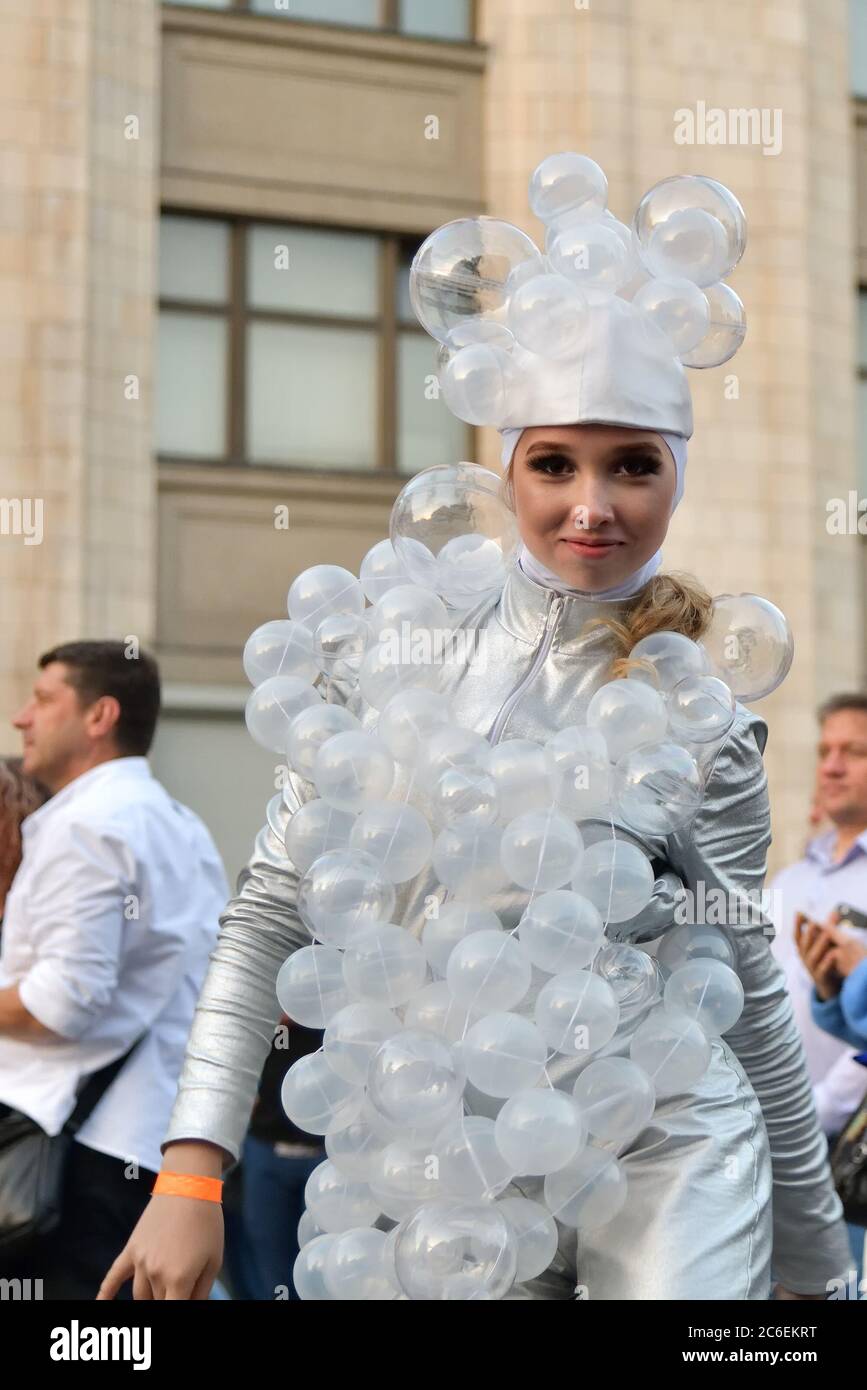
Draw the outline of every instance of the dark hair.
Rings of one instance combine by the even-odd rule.
[[[855,710],[862,713],[867,714],[867,693],[859,692],[849,692],[834,695],[828,698],[817,710],[817,718],[820,725],[831,715],[846,710]]]
[[[20,862],[22,850],[21,835],[21,824],[24,819],[38,809],[49,797],[49,792],[39,781],[24,772],[22,758],[0,758],[0,912]]]
[[[113,737],[123,755],[146,755],[152,743],[160,708],[160,679],[158,666],[154,658],[142,649],[135,655],[128,655],[130,644],[118,641],[79,641],[62,644],[44,653],[39,659],[40,670],[57,661],[69,667],[69,682],[77,692],[80,704],[86,705],[103,696],[115,697],[120,705],[120,714]]]

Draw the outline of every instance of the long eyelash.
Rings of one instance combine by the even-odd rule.
[[[645,456],[634,456],[624,461],[623,466],[636,465],[640,466],[640,472],[635,472],[632,476],[642,476],[659,473],[660,463],[657,457],[649,454]],[[541,465],[554,461],[571,462],[563,453],[552,452],[552,453],[535,455],[529,462],[529,466],[540,471],[546,471]]]

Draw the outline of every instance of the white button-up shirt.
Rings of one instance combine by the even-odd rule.
[[[861,834],[838,863],[831,859],[837,833],[832,830],[810,840],[803,859],[779,872],[770,883],[771,914],[777,934],[771,948],[785,971],[795,1018],[802,1036],[820,1124],[828,1135],[838,1134],[867,1091],[867,1068],[854,1061],[854,1049],[817,1026],[811,1015],[812,980],[797,951],[794,935],[794,917],[799,910],[817,922],[824,922],[833,909],[843,903],[867,913],[867,831]],[[843,929],[867,945],[867,935],[862,929]]]
[[[121,1055],[147,1029],[147,1035],[78,1132],[79,1141],[98,1151],[157,1171],[161,1165],[160,1144],[165,1136],[193,1014],[229,889],[219,854],[204,823],[190,809],[173,800],[153,776],[145,757],[121,757],[94,767],[71,782],[22,823],[23,859],[7,898],[0,949],[0,987],[18,986],[26,1010],[63,1039],[19,1040],[0,1034],[0,1100],[34,1118],[49,1134],[56,1134],[73,1110],[79,1081]]]

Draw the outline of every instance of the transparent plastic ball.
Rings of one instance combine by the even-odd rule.
[[[481,768],[447,768],[438,778],[431,795],[431,801],[439,822],[460,828],[479,829],[491,826],[497,820],[498,806],[496,786],[491,776]]]
[[[681,362],[690,368],[703,369],[719,366],[730,359],[738,350],[745,338],[747,325],[745,307],[736,292],[723,280],[704,289],[709,309],[709,326],[703,340],[686,354],[681,354]]]
[[[496,1143],[494,1120],[484,1116],[464,1115],[457,1120],[454,1129],[438,1142],[440,1150],[440,1174],[444,1190],[450,1195],[476,1201],[493,1199],[509,1185],[515,1171],[502,1155]]]
[[[532,172],[529,187],[529,202],[531,209],[539,219],[546,223],[580,215],[584,220],[591,221],[602,214],[607,205],[608,191],[608,180],[602,168],[587,156],[572,151],[556,152],[545,158]]]
[[[666,697],[670,732],[677,738],[694,744],[714,741],[725,736],[734,722],[736,715],[736,701],[731,689],[722,679],[709,675],[687,676],[676,684]]]
[[[389,1276],[388,1265],[384,1258],[385,1232],[372,1228],[357,1228],[336,1235],[325,1256],[324,1283],[334,1301],[392,1301],[399,1291],[395,1280]]]
[[[343,1010],[350,999],[343,977],[341,952],[330,946],[312,945],[296,949],[282,965],[276,978],[276,994],[282,1009],[292,1021],[309,1028],[324,1029],[331,1018]],[[351,1078],[359,1083],[365,1078]]]
[[[511,270],[526,261],[542,263],[540,253],[532,239],[511,223],[486,216],[453,220],[439,227],[427,238],[415,254],[410,271],[409,290],[411,303],[417,319],[430,335],[442,342],[451,330],[469,319],[490,318],[502,321],[506,302],[506,286]]]
[[[657,954],[658,961],[665,969],[672,972],[688,962],[697,959],[712,959],[733,967],[736,959],[734,948],[727,933],[718,926],[704,923],[688,923],[684,922],[673,927],[663,936]]]
[[[396,552],[415,583],[436,589],[441,579],[438,567],[439,556],[455,538],[474,536],[489,542],[500,552],[503,571],[515,553],[518,537],[515,517],[505,503],[500,476],[471,462],[433,466],[418,473],[402,489],[392,508],[390,534]],[[489,547],[483,554],[483,562],[475,578],[479,585],[479,598],[490,593],[495,556]]]
[[[385,640],[373,644],[366,653],[359,668],[358,684],[361,695],[368,704],[381,712],[397,694],[416,689],[435,690],[442,682],[443,668],[431,640],[407,643],[390,634]]]
[[[323,564],[310,567],[298,576],[289,589],[287,604],[289,617],[307,625],[313,632],[326,617],[339,613],[360,615],[364,607],[364,596],[358,578],[348,570],[339,566]]]
[[[574,1084],[573,1093],[591,1136],[603,1142],[624,1142],[636,1136],[650,1121],[655,1108],[656,1094],[648,1075],[626,1057],[597,1058],[584,1068]]]
[[[703,1076],[710,1062],[710,1046],[706,1034],[694,1019],[663,1007],[657,1007],[637,1028],[630,1043],[630,1056],[633,1062],[649,1076],[659,1097],[665,1097],[686,1092]]]
[[[384,1136],[377,1134],[369,1122],[363,1106],[361,1112],[348,1124],[329,1129],[325,1136],[325,1148],[327,1156],[344,1175],[353,1180],[368,1183],[379,1171],[379,1161],[388,1141]]]
[[[395,906],[395,888],[381,873],[375,861],[360,851],[347,849],[328,851],[315,860],[302,878],[297,891],[296,904],[299,916],[315,937],[342,950],[360,933],[375,924],[388,921]]]
[[[510,394],[517,375],[512,357],[500,347],[484,344],[477,344],[463,348],[448,359],[438,378],[444,400],[449,410],[459,419],[476,426],[498,426],[506,415]]]
[[[665,695],[687,677],[699,677],[710,672],[707,655],[702,646],[678,631],[660,630],[642,639],[631,648],[628,659],[632,662],[640,662],[640,666],[630,667],[630,678],[647,683]]]
[[[446,1039],[434,1032],[406,1027],[385,1041],[374,1054],[369,1064],[367,1086],[371,1105],[390,1124],[437,1131],[459,1109],[466,1079],[463,1065]]]
[[[589,900],[601,914],[604,922],[613,923],[628,921],[644,909],[651,899],[655,880],[651,861],[638,847],[623,839],[605,838],[585,847],[580,867],[572,882],[573,890]]]
[[[382,801],[368,805],[360,813],[351,832],[350,846],[370,855],[380,867],[382,874],[392,883],[399,884],[415,877],[430,861],[433,845],[433,833],[425,816],[411,805],[390,801]]]
[[[703,635],[702,640],[717,674],[728,684],[737,699],[748,703],[763,698],[778,687],[789,671],[793,657],[794,645],[791,631],[783,613],[767,599],[752,593],[719,595],[714,601],[710,627]]]
[[[514,349],[515,343],[514,335],[504,322],[488,318],[467,319],[449,331],[437,351],[437,366],[441,372],[453,357],[464,348],[480,344],[485,344],[498,347],[508,354]],[[516,282],[535,272],[538,268],[535,261],[522,262],[510,275],[505,292],[510,297]]]
[[[543,274],[524,282],[510,296],[508,319],[511,330],[522,347],[545,358],[568,359],[580,353],[586,341],[586,323],[587,301],[578,286],[561,275]]]
[[[534,1009],[535,1021],[550,1049],[571,1056],[588,1056],[605,1046],[615,1034],[619,1018],[619,1006],[611,987],[596,974],[582,970],[569,970],[554,976],[540,990]]]
[[[281,1103],[286,1114],[297,1127],[310,1133],[324,1135],[331,1126],[347,1123],[359,1113],[363,1099],[363,1090],[333,1071],[322,1052],[305,1054],[294,1063],[285,1074],[281,1088]],[[323,1230],[334,1229],[327,1226],[314,1212],[314,1216]]]
[[[387,799],[394,780],[394,762],[386,746],[374,735],[360,730],[351,730],[333,735],[318,748],[313,767],[313,780],[320,797],[340,810],[360,812],[369,804]]]
[[[500,859],[501,829],[497,825],[477,830],[472,828],[448,826],[435,838],[432,856],[433,867],[439,879],[457,898],[470,899],[496,892],[506,886],[508,878]]]
[[[331,1301],[332,1296],[325,1283],[325,1269],[327,1254],[336,1238],[334,1234],[321,1234],[304,1245],[296,1259],[293,1268],[293,1284],[300,1300],[305,1301]]]
[[[371,1190],[386,1216],[398,1222],[414,1214],[420,1204],[444,1196],[439,1178],[437,1155],[430,1153],[431,1143],[411,1143],[405,1139],[399,1139],[386,1146],[380,1157],[375,1175],[371,1182]]]
[[[612,942],[604,946],[594,961],[593,969],[611,988],[617,1000],[620,1011],[620,1022],[633,1017],[660,998],[663,987],[659,970],[654,959],[648,952],[627,944]]]
[[[665,279],[654,278],[637,291],[632,301],[636,309],[648,316],[667,337],[675,355],[687,353],[697,346],[705,336],[710,325],[710,312],[708,302],[702,290],[690,280],[670,277]]]
[[[452,900],[438,907],[436,914],[428,918],[423,929],[421,939],[423,951],[430,966],[441,977],[445,977],[448,960],[454,947],[466,936],[478,931],[498,931],[502,929],[500,919],[493,910],[481,904],[468,901]]]
[[[326,676],[338,680],[353,682],[357,679],[362,661],[373,640],[369,625],[365,617],[357,614],[338,613],[327,616],[316,628],[313,641],[314,653],[318,666]]]
[[[500,1098],[512,1096],[518,1091],[535,1086],[542,1077],[547,1056],[545,1041],[532,1021],[512,1013],[494,1012],[483,1017],[468,1030],[462,1045],[462,1055],[469,1081],[484,1094]],[[528,1172],[532,1170],[520,1168],[516,1171]]]
[[[376,604],[390,589],[407,583],[408,576],[393,547],[390,539],[386,538],[378,542],[367,552],[362,561],[359,572],[359,580],[364,595],[371,604]]]
[[[449,958],[446,975],[448,986],[455,999],[470,1009],[481,1011],[509,1010],[523,999],[531,985],[531,964],[522,946],[516,938],[501,931],[482,931],[470,934],[457,943]]]
[[[544,1197],[546,1205],[556,1220],[566,1226],[582,1230],[594,1230],[609,1223],[619,1212],[625,1204],[627,1192],[626,1176],[622,1166],[609,1152],[586,1145],[566,1167],[546,1176],[544,1183]]]
[[[421,689],[409,689],[393,696],[381,711],[377,725],[377,734],[397,762],[411,767],[416,765],[433,734],[445,729],[454,727],[454,716],[448,699],[439,692]]]
[[[505,827],[502,834],[501,863],[514,882],[534,892],[543,892],[559,888],[577,871],[583,852],[583,840],[574,822],[552,807],[543,811],[530,811],[518,816]]]
[[[500,820],[507,823],[523,813],[533,810],[542,810],[552,805],[553,798],[544,748],[539,744],[527,739],[509,739],[486,749],[485,766],[493,778],[497,791]]]
[[[607,682],[594,693],[587,710],[587,724],[601,734],[605,740],[610,761],[615,764],[627,753],[640,745],[662,739],[667,727],[667,711],[661,694],[645,682],[629,678]]]
[[[618,813],[629,826],[644,834],[666,836],[681,828],[695,815],[701,803],[703,790],[703,781],[695,760],[680,744],[668,741],[645,744],[627,753],[616,765],[613,775],[614,803]]]
[[[561,1090],[537,1087],[514,1092],[501,1109],[495,1122],[496,1142],[507,1163],[517,1174],[541,1176],[556,1171],[569,1163],[586,1143],[587,1128],[580,1110],[572,1098]]]
[[[352,730],[360,730],[360,722],[345,706],[320,702],[307,707],[298,714],[289,726],[286,743],[287,759],[291,768],[306,780],[312,780],[317,754],[322,745],[335,734]]]
[[[440,1034],[452,1044],[461,1041],[470,1027],[478,1018],[478,1013],[455,1000],[445,980],[438,980],[423,987],[408,1003],[404,1012],[404,1027],[431,1031]]]
[[[451,770],[462,770],[478,773],[482,771],[489,751],[489,745],[483,736],[453,723],[451,726],[433,730],[421,751],[417,769],[420,784],[430,795],[434,793],[444,773]]]
[[[727,277],[738,263],[746,247],[746,220],[742,207],[733,193],[721,183],[702,175],[676,175],[658,182],[645,193],[637,207],[633,222],[642,261],[652,275],[680,275],[703,287]]]
[[[362,1000],[382,1003],[391,1009],[405,1004],[425,981],[427,972],[426,962],[419,943],[403,928],[390,923],[379,923],[353,935],[347,946],[343,959],[344,977],[352,994]]]
[[[299,1249],[318,1237],[324,1234],[305,1210],[302,1215],[298,1223],[297,1232],[297,1240]]]
[[[467,609],[482,600],[501,591],[507,574],[507,559],[499,542],[492,538],[472,533],[455,536],[446,542],[439,553],[436,564],[436,589],[453,608]],[[466,633],[463,639],[465,646],[472,634]],[[455,645],[457,638],[450,638]]]
[[[404,630],[408,634],[415,628],[444,630],[449,624],[445,606],[435,593],[416,584],[404,583],[390,589],[376,604],[370,613],[368,620],[376,640],[382,640],[384,634],[391,631],[400,635]]]
[[[717,960],[697,958],[675,969],[666,983],[664,993],[665,1008],[695,1020],[706,1034],[713,1036],[724,1034],[736,1023],[743,1010],[744,992],[742,984],[736,972],[727,965]]]
[[[610,765],[604,736],[599,731],[588,726],[568,726],[561,729],[547,741],[544,752],[549,775],[550,788],[556,807],[565,814],[579,820],[605,814],[609,808],[610,796]]]
[[[497,1301],[504,1297],[514,1282],[517,1265],[517,1239],[509,1223],[494,1205],[456,1201],[426,1203],[399,1229],[394,1248],[396,1274],[400,1286],[412,1301]]]
[[[333,1234],[359,1227],[371,1226],[379,1215],[379,1208],[370,1193],[368,1185],[348,1178],[327,1158],[315,1168],[307,1180],[304,1195],[306,1208],[318,1225],[325,1231]]]
[[[337,1074],[357,1085],[366,1085],[369,1062],[382,1043],[401,1030],[402,1025],[396,1015],[384,1006],[376,1003],[355,1001],[346,1003],[342,1008],[330,1014],[323,1039],[323,1052],[331,1067]],[[335,951],[340,961],[342,982],[342,955]]]
[[[244,671],[253,687],[271,677],[281,675],[295,676],[306,683],[312,683],[318,676],[318,667],[313,655],[313,640],[311,630],[303,624],[285,619],[267,622],[256,629],[246,641],[243,656]]]
[[[558,1245],[558,1233],[554,1219],[540,1203],[521,1197],[501,1197],[496,1204],[497,1210],[504,1216],[514,1232],[517,1240],[517,1261],[516,1282],[523,1282],[533,1279],[546,1270],[554,1258]]]
[[[630,256],[622,240],[615,230],[601,221],[593,222],[569,222],[552,239],[547,255],[551,268],[589,295],[596,296],[613,294],[627,282],[630,270]]]
[[[288,857],[301,875],[305,874],[316,859],[330,851],[349,848],[349,837],[356,818],[355,813],[341,811],[318,797],[293,810],[286,826],[285,835],[285,846]]]
[[[285,750],[291,724],[298,714],[307,707],[323,703],[320,694],[308,683],[296,676],[276,675],[266,679],[252,691],[247,700],[245,710],[245,719],[249,733],[256,742],[268,750],[282,754]]]
[[[519,939],[532,964],[548,974],[588,967],[603,944],[605,938],[603,921],[599,910],[586,898],[577,893],[563,889],[545,893],[531,901],[519,924]]]

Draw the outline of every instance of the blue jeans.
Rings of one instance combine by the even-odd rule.
[[[297,1300],[292,1276],[293,1266],[298,1254],[297,1227],[304,1209],[304,1189],[309,1175],[325,1157],[324,1149],[317,1157],[292,1157],[276,1154],[272,1145],[248,1134],[242,1150],[240,1175],[241,1189],[240,1211],[226,1214],[226,1262],[236,1298],[247,1300],[270,1301],[276,1297]]]

